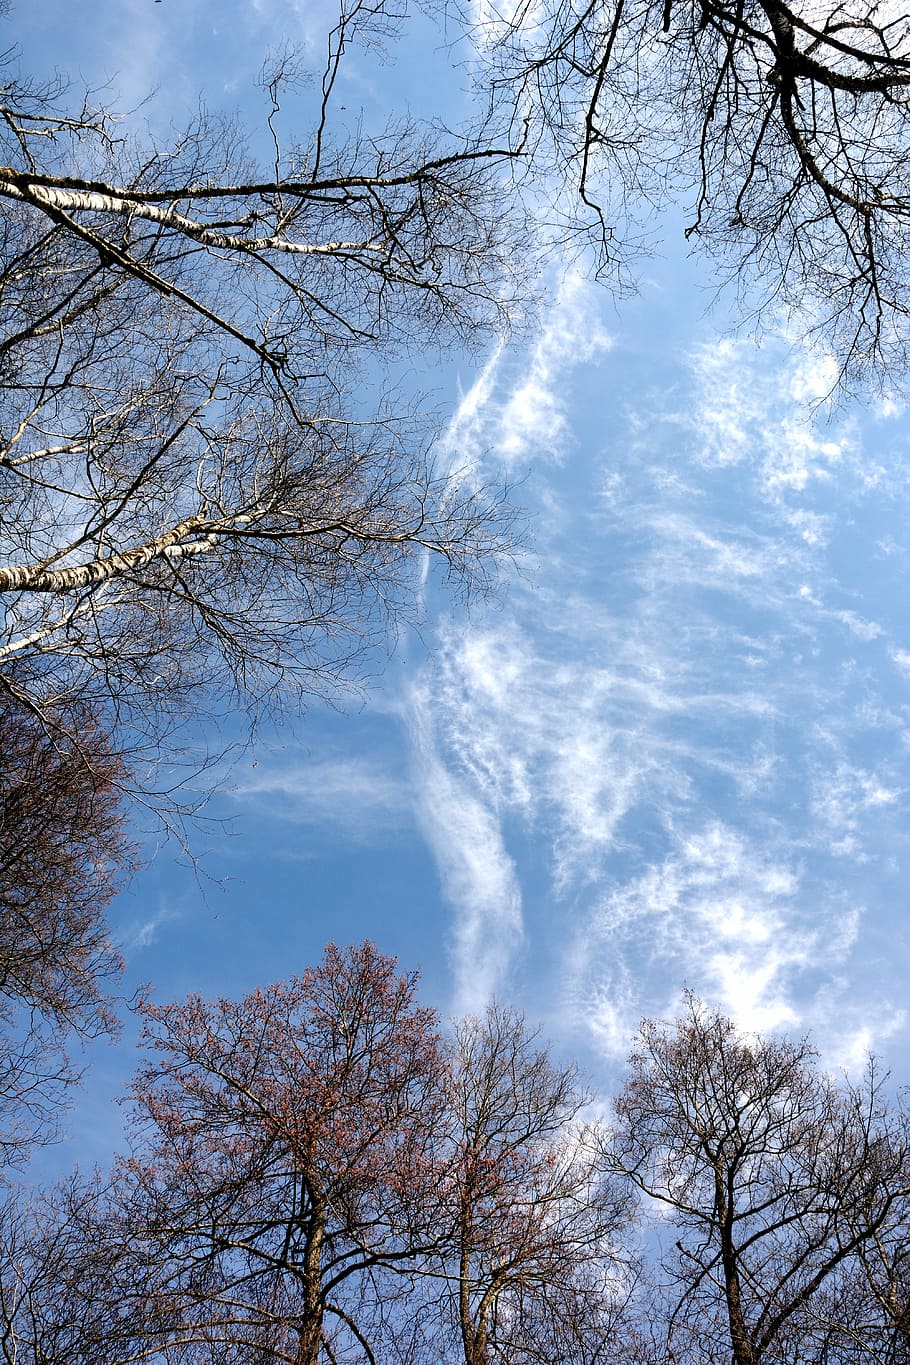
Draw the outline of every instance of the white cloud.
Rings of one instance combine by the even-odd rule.
[[[458,628],[439,622],[437,652],[418,680],[433,742],[420,756],[439,812],[425,827],[456,913],[459,990],[464,992],[470,963],[490,959],[484,982],[506,979],[522,951],[550,953],[564,1012],[608,1054],[621,1056],[642,1013],[667,1014],[685,981],[749,1029],[805,1027],[826,1016],[826,984],[862,961],[869,928],[843,890],[846,875],[860,898],[884,872],[883,848],[905,798],[899,761],[858,760],[862,733],[904,734],[907,720],[876,695],[872,669],[889,638],[843,550],[846,519],[898,494],[898,480],[864,468],[860,434],[852,419],[830,425],[804,405],[819,398],[829,371],[813,358],[796,377],[745,342],[723,342],[697,356],[694,390],[642,387],[640,406],[580,424],[566,328],[532,350],[520,384],[508,388],[515,357],[498,352],[463,402],[454,426],[460,448],[479,460],[491,437],[507,460],[574,450],[573,465],[538,460],[525,485],[537,518],[538,570],[531,585],[516,585],[506,606]],[[522,849],[530,839],[548,880],[546,924],[535,913],[542,887],[522,886]],[[910,674],[910,651],[890,655]],[[879,555],[877,525],[869,556]],[[464,853],[476,847],[478,867]]]
[[[649,711],[673,710],[677,703],[659,676],[648,675],[646,658],[635,658],[635,648],[615,657],[613,668],[602,667],[577,640],[574,660],[559,657],[565,640],[559,636],[545,653],[513,622],[495,618],[492,624],[449,635],[425,684],[432,692],[443,755],[450,772],[469,782],[491,810],[516,813],[547,830],[555,889],[565,891],[575,881],[585,882],[600,875],[602,856],[616,846],[622,821],[639,799],[677,790],[680,775],[664,762],[666,747],[660,736],[642,724]],[[577,620],[570,602],[567,618]]]
[[[836,357],[832,354],[812,349],[801,353],[796,349],[794,364],[785,370],[784,377],[790,397],[801,406],[822,402],[828,399],[836,387],[839,376],[839,367]]]
[[[692,365],[698,384],[697,408],[694,416],[701,442],[701,459],[707,463],[720,466],[737,464],[750,457],[752,449],[752,434],[750,428],[760,404],[748,363],[751,347],[745,343],[724,339],[698,349],[693,356]]]
[[[297,759],[282,762],[271,759],[262,760],[232,785],[230,796],[278,821],[319,828],[325,834],[361,842],[373,842],[411,818],[411,796],[405,780],[392,774],[378,757],[317,759],[308,762]]]
[[[455,911],[452,952],[455,975],[454,1009],[459,1013],[477,1013],[504,986],[512,963],[524,940],[521,895],[513,861],[506,849],[496,813],[465,780],[451,773],[439,757],[431,699],[416,686],[411,692],[408,718],[413,739],[418,819],[436,859],[445,896]]]
[[[858,638],[867,642],[880,637],[883,633],[882,627],[877,623],[866,620],[853,611],[843,610],[834,613],[835,618],[847,626],[850,632]]]
[[[767,493],[773,495],[782,491],[803,492],[811,480],[830,480],[834,468],[843,457],[846,447],[845,439],[829,440],[820,438],[807,418],[802,415],[796,417],[788,415],[774,427],[765,430],[765,451],[761,467],[762,476]]]
[[[906,1009],[895,1009],[885,1005],[864,1002],[860,1012],[854,1007],[846,1011],[852,1018],[844,1029],[844,1001],[841,995],[839,1007],[835,1007],[839,1025],[830,1038],[825,1049],[826,1060],[835,1073],[846,1072],[856,1081],[872,1056],[888,1042],[906,1028],[908,1017]],[[842,990],[849,991],[849,983],[842,982]],[[862,1019],[856,1018],[861,1013]]]
[[[464,469],[471,470],[479,466],[487,453],[486,410],[493,396],[503,353],[502,345],[495,346],[483,367],[467,391],[462,394],[457,408],[437,446],[441,465],[447,472]]]
[[[822,952],[812,928],[793,919],[800,886],[798,870],[774,849],[753,846],[744,835],[715,820],[696,833],[676,838],[667,856],[658,864],[605,894],[595,915],[580,930],[572,955],[581,968],[574,995],[595,1034],[602,1033],[606,998],[607,1033],[620,1038],[642,1013],[651,1012],[664,991],[672,992],[684,981],[707,999],[717,1002],[745,1030],[760,1030],[789,1025],[797,1018],[791,995],[795,977]],[[631,999],[625,969],[618,985],[626,1017],[624,1030],[615,1020],[615,991],[604,991],[618,963],[631,959],[641,962],[637,999]]]
[[[577,273],[571,273],[562,281],[553,306],[547,311],[543,329],[531,355],[526,377],[513,388],[500,412],[495,444],[497,453],[507,466],[534,456],[560,457],[564,451],[568,427],[564,385],[564,373],[575,366],[591,364],[613,344],[596,315],[596,295]]]
[[[570,432],[566,394],[569,374],[577,367],[593,363],[613,345],[598,316],[600,293],[576,273],[567,273],[557,285],[548,307],[544,310],[540,331],[528,354],[520,357],[521,373],[517,378],[514,372],[516,357],[501,346],[494,349],[479,375],[462,400],[439,446],[448,467],[471,468],[490,454],[508,469],[540,459],[559,460],[565,454]]]
[[[852,767],[845,762],[838,762],[833,770],[819,766],[814,783],[813,811],[823,836],[828,839],[833,852],[853,856],[859,855],[859,838],[869,817],[876,818],[885,809],[899,804],[905,793],[886,777],[873,771]]]
[[[162,904],[155,913],[141,920],[135,920],[125,927],[119,938],[120,947],[125,957],[130,957],[137,952],[151,946],[157,941],[160,929],[165,925],[180,918],[182,912],[168,904]]]
[[[680,419],[696,433],[699,459],[708,467],[742,465],[752,469],[756,487],[769,502],[786,504],[786,498],[805,493],[812,483],[829,482],[838,468],[848,458],[855,467],[857,454],[855,424],[842,420],[838,426],[828,422],[818,402],[830,393],[837,370],[831,357],[803,356],[771,346],[772,356],[790,363],[771,364],[751,340],[728,340],[695,350],[691,362],[698,393],[693,411]]]
[[[805,544],[814,549],[824,548],[828,544],[831,534],[832,518],[804,508],[785,509],[783,515],[787,523],[794,529]]]

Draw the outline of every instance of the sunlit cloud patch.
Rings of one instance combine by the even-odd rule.
[[[830,366],[824,357],[788,358],[783,347],[712,338],[679,356],[672,386],[654,387],[646,355],[607,341],[592,293],[579,291],[557,301],[549,328],[523,359],[503,350],[485,370],[458,420],[491,465],[524,463],[536,532],[534,577],[514,586],[504,608],[462,624],[439,620],[436,653],[420,674],[422,704],[433,734],[431,757],[418,744],[416,761],[484,811],[483,846],[510,875],[501,905],[547,897],[550,928],[512,920],[513,950],[492,961],[476,931],[480,904],[467,879],[446,878],[464,977],[470,957],[490,992],[507,986],[519,950],[553,956],[553,1008],[608,1054],[621,1055],[641,1014],[671,1012],[684,984],[724,1007],[746,1028],[814,1028],[838,1057],[901,1036],[902,969],[881,961],[881,940],[898,921],[907,884],[908,698],[910,628],[894,607],[895,575],[906,585],[904,452],[890,434],[892,413],[824,413]],[[520,850],[528,839],[539,852],[547,887],[527,881]],[[576,366],[565,318],[585,318],[584,366]],[[596,388],[616,399],[591,407]]]

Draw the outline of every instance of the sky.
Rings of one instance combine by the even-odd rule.
[[[428,357],[418,382],[435,382],[441,460],[509,478],[527,518],[526,546],[493,600],[466,609],[428,584],[421,631],[405,630],[365,696],[313,707],[291,727],[260,734],[209,807],[214,822],[192,835],[195,871],[171,844],[159,850],[112,910],[132,985],[150,981],[161,1001],[189,992],[237,994],[317,962],[327,941],[371,940],[423,975],[422,997],[448,1015],[480,1010],[491,996],[517,1005],[607,1093],[616,1088],[640,1018],[673,1018],[687,986],[748,1029],[811,1033],[828,1067],[856,1071],[873,1049],[903,1082],[910,1079],[910,1008],[907,1004],[910,769],[910,415],[900,397],[828,405],[834,361],[768,326],[759,345],[737,323],[733,298],[715,299],[710,265],[689,256],[677,221],[656,224],[657,252],[638,263],[638,295],[619,301],[576,268],[554,269],[533,330],[480,356]],[[95,0],[90,11],[67,0],[19,0],[6,23],[32,71],[67,70],[137,106],[156,88],[142,116],[175,118],[199,97],[212,108],[256,110],[254,80],[267,50],[294,41],[319,64],[327,6],[271,0]],[[344,72],[343,100],[353,112],[438,93],[457,109],[459,91],[445,54],[420,26],[379,64],[358,53]],[[134,1066],[131,1028],[121,1046],[94,1051],[90,1077],[53,1162],[102,1160],[121,1119],[110,1102]]]

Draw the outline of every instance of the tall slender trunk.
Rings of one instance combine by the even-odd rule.
[[[745,1322],[736,1249],[733,1234],[733,1221],[734,1209],[725,1189],[723,1169],[719,1161],[714,1164],[715,1192],[715,1206],[721,1238],[721,1252],[726,1308],[734,1365],[758,1365],[758,1355],[755,1350]]]
[[[238,517],[216,524],[206,517],[198,515],[187,519],[163,534],[139,546],[76,566],[54,570],[38,565],[11,566],[0,570],[0,592],[21,591],[60,593],[81,590],[143,567],[156,558],[177,559],[211,550],[217,543],[218,530],[229,524],[234,527],[249,517]]]
[[[324,1313],[322,1290],[321,1259],[325,1229],[325,1207],[323,1201],[314,1199],[308,1222],[302,1267],[303,1289],[303,1309],[296,1360],[298,1365],[318,1365],[322,1342]]]
[[[487,1308],[481,1304],[477,1323],[472,1308],[472,1271],[473,1230],[472,1205],[474,1180],[469,1172],[462,1193],[462,1216],[460,1234],[459,1277],[459,1320],[465,1365],[486,1365],[487,1355]]]

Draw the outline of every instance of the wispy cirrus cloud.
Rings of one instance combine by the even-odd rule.
[[[717,1002],[745,1029],[766,1029],[794,1023],[797,1017],[790,997],[791,975],[819,950],[814,932],[807,926],[795,934],[792,916],[800,879],[791,861],[781,857],[780,850],[756,849],[745,836],[716,820],[697,831],[675,836],[667,856],[640,875],[604,895],[581,934],[585,966],[576,977],[576,1006],[596,1034],[604,1031],[599,1018],[605,986],[614,970],[613,957],[623,963],[635,941],[641,954],[641,970],[647,970],[652,997],[663,992],[669,1005],[685,980]],[[609,1006],[607,1033],[615,1034],[615,1006]],[[627,1027],[635,1027],[634,1006],[641,1004],[630,1000]]]
[[[510,969],[524,940],[520,886],[512,858],[508,854],[494,808],[468,780],[454,772],[441,760],[434,723],[434,707],[425,691],[416,686],[409,697],[408,718],[413,746],[417,819],[434,854],[445,897],[457,910],[451,937],[451,953],[455,982],[453,1008],[459,1013],[479,1012],[490,998],[506,986]]]
[[[495,450],[499,460],[509,466],[543,455],[553,459],[562,458],[571,431],[564,382],[565,373],[580,365],[589,365],[611,349],[614,341],[601,322],[590,288],[576,272],[565,277],[547,314],[545,324],[526,362],[524,374],[511,387],[497,413],[493,430]]]
[[[230,792],[233,800],[281,822],[315,829],[356,843],[374,843],[388,836],[389,832],[411,819],[411,792],[403,774],[390,772],[387,760],[379,755],[351,757],[336,754],[303,760],[297,756],[288,759],[266,758],[235,779]]]
[[[181,918],[183,912],[170,903],[162,902],[154,913],[141,919],[134,919],[121,929],[118,940],[120,948],[127,959],[156,943],[160,931],[164,926]]]
[[[526,758],[516,748],[511,759],[499,742],[494,721],[484,731],[491,747],[460,748],[465,767],[451,762],[451,743],[457,732],[459,711],[453,696],[439,697],[444,675],[457,688],[456,674],[466,665],[474,697],[487,696],[493,709],[516,705],[515,693],[528,664],[519,632],[511,635],[512,664],[504,659],[504,639],[471,635],[467,656],[455,662],[459,648],[453,636],[443,651],[451,660],[442,672],[427,668],[408,696],[406,706],[419,799],[418,816],[435,856],[445,894],[455,913],[452,937],[457,1000],[476,1008],[503,987],[524,939],[520,886],[500,822],[503,811],[514,803],[527,805],[533,798],[525,783]],[[570,437],[565,380],[574,367],[607,352],[611,343],[591,294],[578,276],[569,275],[556,291],[542,329],[517,374],[515,357],[498,346],[463,397],[439,446],[441,462],[451,468],[480,470],[490,464],[510,470],[520,462],[560,460]],[[478,736],[483,722],[475,709],[470,718]]]
[[[663,393],[643,382],[640,399],[605,411],[599,426],[573,417],[579,374],[557,344],[545,387],[554,404],[534,398],[535,423],[526,419],[523,403],[535,390],[505,383],[517,362],[502,352],[482,375],[465,411],[478,452],[491,433],[511,433],[492,447],[508,465],[514,450],[541,454],[527,486],[538,500],[538,567],[532,585],[516,585],[505,609],[460,626],[439,621],[437,654],[421,675],[422,708],[432,732],[433,782],[464,810],[483,809],[483,835],[474,837],[503,877],[497,905],[524,903],[523,935],[513,934],[512,961],[521,943],[560,962],[551,985],[578,1029],[593,1029],[603,1050],[619,1055],[642,1013],[669,1013],[684,982],[726,1008],[747,1028],[817,1026],[832,1049],[850,1050],[864,1027],[872,1039],[888,1037],[901,989],[899,971],[874,974],[877,926],[909,850],[902,832],[910,717],[892,690],[910,650],[883,607],[879,581],[893,579],[897,563],[879,547],[900,535],[901,469],[867,459],[862,425],[854,415],[828,425],[817,404],[829,379],[823,357],[784,367],[746,343],[722,342],[697,350],[689,374]],[[525,883],[523,853],[529,840],[547,879],[548,916],[531,913],[540,886]],[[448,878],[456,926],[478,923],[467,882]],[[630,362],[604,347],[596,352],[606,389],[611,366]],[[853,993],[833,1009],[833,983],[846,979]],[[552,464],[553,449],[574,452],[571,464]],[[544,374],[531,350],[526,374]],[[866,518],[874,536],[857,535]]]
[[[438,445],[450,465],[457,467],[493,463],[510,471],[536,460],[558,462],[564,458],[573,439],[567,396],[566,377],[580,366],[592,365],[610,350],[614,342],[600,319],[596,295],[578,273],[570,272],[556,285],[540,331],[528,350],[517,352],[502,345],[495,347],[486,363],[465,394]]]
[[[905,792],[890,782],[889,778],[881,773],[855,768],[839,760],[832,769],[820,769],[817,774],[813,796],[813,811],[817,825],[823,833],[827,833],[831,851],[837,854],[854,856],[863,859],[870,856],[863,851],[863,829],[869,819],[889,808],[906,806]]]

